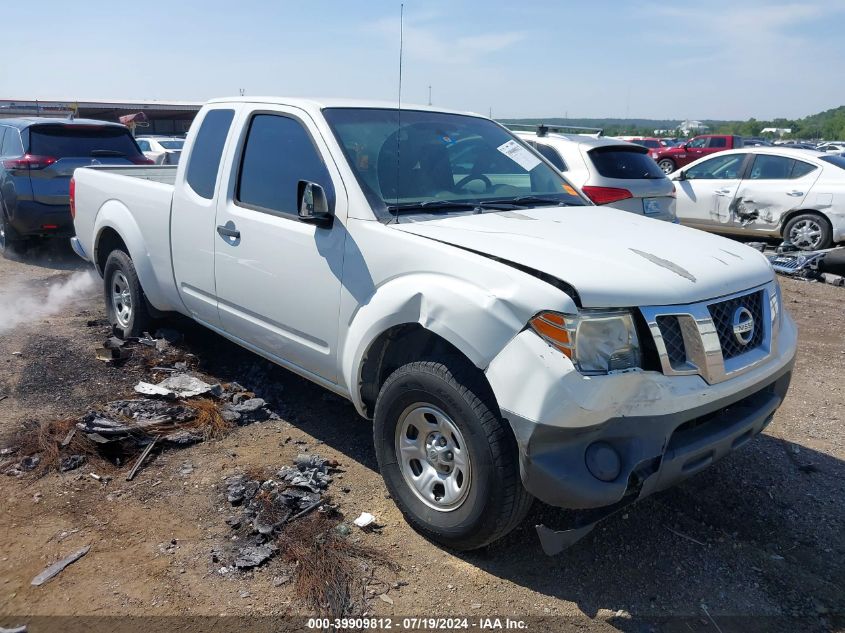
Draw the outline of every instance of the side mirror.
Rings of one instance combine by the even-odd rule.
[[[316,183],[305,181],[299,181],[298,186],[298,214],[301,221],[326,226],[331,224],[333,219],[333,211],[330,207],[324,188],[320,185]]]
[[[687,180],[686,172],[684,171],[679,171],[678,174],[673,177],[672,180],[677,181],[683,181]]]
[[[687,150],[688,148],[688,144],[686,143],[681,143],[678,147],[680,148],[678,149]]]

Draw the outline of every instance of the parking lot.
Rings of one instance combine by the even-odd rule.
[[[785,305],[798,323],[801,343],[789,396],[765,432],[741,450],[678,487],[648,499],[603,522],[584,540],[556,557],[543,556],[532,525],[565,521],[565,513],[535,504],[526,522],[503,540],[477,552],[457,554],[430,543],[412,530],[388,497],[374,459],[371,424],[358,416],[350,404],[185,320],[171,323],[185,338],[178,346],[196,372],[210,382],[237,382],[265,399],[279,418],[238,427],[224,438],[157,452],[130,483],[125,480],[126,464],[110,471],[93,462],[71,472],[0,477],[0,561],[0,626],[11,626],[36,616],[167,615],[246,616],[314,613],[294,590],[295,564],[278,557],[251,571],[222,571],[217,555],[232,540],[220,489],[225,478],[236,473],[271,471],[290,463],[299,452],[314,452],[340,463],[330,493],[347,523],[366,510],[376,517],[380,530],[355,529],[350,538],[376,549],[398,567],[380,566],[365,589],[366,612],[382,616],[485,615],[549,618],[545,629],[646,631],[662,622],[664,631],[828,630],[845,610],[845,510],[842,503],[845,486],[845,385],[845,317],[842,287],[781,278]],[[34,423],[80,417],[93,406],[128,395],[151,368],[137,357],[118,367],[97,360],[94,351],[108,335],[99,283],[62,242],[38,249],[15,261],[0,259],[0,303],[5,325],[0,340],[0,448]],[[30,580],[48,565],[87,544],[91,551],[43,587],[30,586]],[[26,317],[15,311],[26,295]]]

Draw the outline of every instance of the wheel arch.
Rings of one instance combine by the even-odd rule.
[[[790,210],[781,217],[779,229],[780,238],[784,238],[784,232],[787,225],[794,217],[804,214],[810,214],[815,215],[822,219],[827,225],[832,232],[832,223],[825,213],[817,209],[811,209],[804,208],[800,209]]]
[[[392,372],[407,363],[437,357],[449,356],[457,359],[467,367],[476,370],[483,386],[490,397],[490,402],[496,402],[492,389],[482,369],[466,354],[444,337],[416,322],[395,325],[380,333],[368,346],[361,360],[359,372],[359,382],[356,390],[357,400],[356,405],[366,417],[372,417],[377,397],[382,386]]]

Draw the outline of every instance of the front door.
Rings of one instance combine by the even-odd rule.
[[[219,196],[214,266],[220,318],[225,332],[283,363],[335,383],[339,308],[347,201],[342,181],[334,164],[322,158],[330,155],[318,131],[305,113],[295,108],[262,105],[245,112],[236,150],[229,153],[227,194]],[[324,187],[335,214],[332,226],[322,227],[299,220],[297,194],[300,181],[314,182]]]
[[[756,155],[748,175],[741,183],[736,195],[734,223],[740,228],[768,233],[777,231],[785,214],[791,210],[801,208],[802,203],[821,171],[814,164],[785,156],[761,153]]]
[[[710,230],[720,227],[727,228],[731,220],[731,206],[740,183],[744,166],[748,158],[748,154],[722,154],[688,167],[682,170],[683,179],[675,181],[677,201],[676,209],[678,218],[682,224]]]

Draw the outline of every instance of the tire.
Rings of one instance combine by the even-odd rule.
[[[144,332],[150,329],[152,319],[147,309],[146,299],[133,263],[128,254],[120,250],[114,250],[109,254],[104,269],[104,297],[108,319],[115,332],[125,338],[142,336]]]
[[[1,203],[0,204],[0,252],[4,257],[8,258],[14,255],[23,252],[25,243],[10,224],[7,219]]]
[[[446,356],[432,360],[408,363],[392,373],[381,388],[375,407],[374,438],[377,460],[388,491],[409,524],[429,539],[457,550],[468,550],[480,548],[504,536],[520,523],[530,508],[533,498],[523,487],[520,476],[517,444],[508,423],[500,416],[492,394],[476,368],[458,356]],[[412,484],[416,471],[407,453],[399,448],[418,442],[422,438],[430,438],[435,449],[445,451],[446,459],[454,450],[451,473],[437,472],[431,487]],[[462,483],[458,493],[450,496],[441,482],[451,477]],[[418,459],[419,482],[435,467]],[[457,433],[446,433],[448,444],[437,445],[444,424]],[[411,431],[416,424],[425,429],[416,435]],[[430,447],[421,457],[432,456]],[[438,485],[443,497],[437,501]]]
[[[832,230],[829,221],[819,214],[807,212],[799,214],[791,218],[784,227],[783,234],[783,239],[790,242],[800,249],[809,251],[829,248],[833,245],[832,238]]]
[[[658,167],[666,174],[671,173],[676,170],[676,166],[673,160],[668,158],[662,158],[657,163]]]

